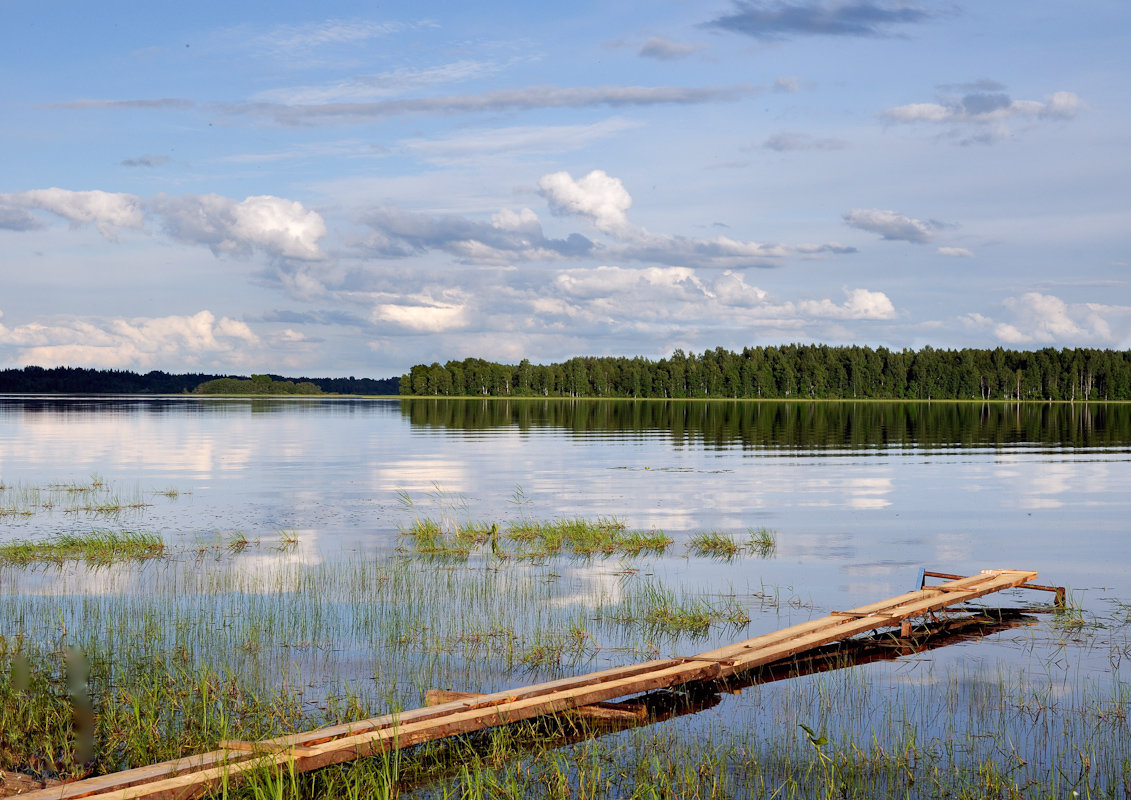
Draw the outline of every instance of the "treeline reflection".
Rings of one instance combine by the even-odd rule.
[[[1131,444],[1131,406],[1124,404],[1066,404],[967,403],[679,401],[463,399],[401,399],[401,412],[415,426],[474,431],[511,427],[521,431],[551,428],[583,435],[667,434],[675,442],[697,442],[709,447],[792,448],[1003,447],[1022,444],[1090,448],[1122,448]]]

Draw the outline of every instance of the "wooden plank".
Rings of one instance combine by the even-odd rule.
[[[315,747],[316,755],[298,756],[284,750],[261,757],[218,766],[196,772],[88,796],[102,800],[134,800],[141,797],[150,800],[186,800],[222,780],[233,780],[248,770],[286,766],[302,772],[381,753],[392,747],[401,748],[455,735],[484,729],[570,709],[582,704],[697,680],[711,680],[719,677],[719,666],[711,662],[687,662],[641,675],[566,689],[546,696],[536,696],[459,712],[440,719],[431,719],[373,730],[333,740]]]
[[[970,592],[989,586],[986,590],[963,597],[951,596],[946,593],[935,591],[936,587],[912,591],[896,597],[852,609],[852,614],[859,614],[861,619],[871,619],[879,613],[878,624],[866,627],[857,632],[883,627],[893,616],[896,620],[927,612],[913,610],[925,600],[933,598],[944,598],[936,604],[929,604],[929,610],[934,610],[1004,588],[1010,588],[1036,577],[1038,573],[1009,570],[1001,570],[965,578],[960,582]],[[700,654],[700,658],[722,660],[743,659],[751,651],[823,630],[833,629],[844,624],[845,620],[829,615]],[[1008,573],[1005,583],[998,573]],[[851,632],[844,635],[855,635]]]
[[[904,633],[910,629],[909,619],[1034,580],[1037,572],[1014,570],[987,570],[977,575],[961,578],[799,624],[689,658],[661,659],[489,694],[431,691],[423,708],[256,742],[225,741],[221,750],[24,794],[30,800],[67,800],[75,798],[186,800],[220,781],[233,780],[250,770],[263,768],[309,770],[415,744],[561,712],[584,713],[605,712],[620,720],[640,713],[635,707],[608,700],[676,685],[725,677],[899,622]]]
[[[346,724],[274,738],[268,741],[288,744],[307,745],[321,744],[332,739],[389,727],[393,725],[442,717],[456,710],[495,705],[513,699],[535,697],[566,689],[621,679],[650,672],[680,663],[679,659],[660,659],[619,667],[611,668],[575,677],[565,678],[525,687],[480,695],[476,698],[448,702],[440,705],[391,714]]]
[[[607,701],[603,701],[579,707],[565,713],[589,720],[621,722],[637,722],[647,717],[647,711],[642,705],[634,703],[619,703]],[[483,696],[477,693],[437,689],[428,689],[425,695],[425,706],[433,706],[450,701],[468,699]]]

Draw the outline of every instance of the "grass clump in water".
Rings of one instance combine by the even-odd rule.
[[[579,557],[626,555],[662,554],[671,543],[672,539],[660,531],[629,531],[624,521],[614,516],[599,516],[595,519],[569,517],[552,520],[536,520],[527,513],[529,502],[520,488],[516,490],[513,502],[520,508],[520,519],[505,525],[471,520],[465,498],[445,492],[438,488],[428,496],[436,512],[422,513],[413,498],[405,491],[398,492],[399,503],[414,514],[412,522],[401,528],[401,533],[413,540],[413,551],[428,556],[465,559],[485,545],[490,545],[491,554],[497,558],[541,559],[564,554]],[[504,538],[517,545],[517,551],[511,552],[504,548]]]
[[[711,603],[702,595],[678,596],[669,588],[656,581],[649,581],[632,588],[616,606],[597,608],[597,618],[617,625],[639,627],[647,637],[662,639],[687,635],[693,638],[705,635],[713,625],[726,625],[741,628],[750,622],[749,613],[732,597],[724,597],[720,603]]]
[[[688,552],[694,555],[730,560],[741,554],[743,547],[732,535],[716,531],[694,534],[687,546]]]
[[[772,555],[776,552],[777,542],[777,537],[775,532],[765,527],[761,527],[750,531],[747,543],[747,550],[753,554],[761,557],[766,558]]]
[[[697,533],[692,536],[687,545],[687,551],[691,555],[729,561],[746,554],[768,559],[776,550],[776,534],[770,529],[763,527],[749,532],[747,539],[743,541],[733,534],[717,531]]]
[[[62,534],[44,541],[21,540],[0,545],[0,563],[23,565],[39,562],[58,562],[74,560],[102,563],[124,560],[136,560],[160,557],[165,554],[165,545],[161,537],[154,533],[129,531],[95,530],[87,534]]]
[[[673,540],[661,531],[629,531],[624,521],[616,517],[599,516],[595,521],[577,517],[548,521],[524,520],[508,525],[506,536],[523,547],[522,555],[533,557],[546,557],[564,553],[583,557],[623,555],[662,554]]]

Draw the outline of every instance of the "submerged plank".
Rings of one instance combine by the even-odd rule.
[[[569,713],[581,718],[590,720],[636,722],[647,716],[644,707],[638,704],[602,701],[592,704],[578,707]],[[434,706],[447,702],[482,697],[479,693],[437,689],[429,689],[425,694],[425,706]]]
[[[920,589],[846,611],[842,611],[687,658],[661,659],[489,694],[429,691],[425,707],[349,723],[255,742],[225,741],[217,751],[49,788],[23,795],[32,800],[69,800],[79,798],[182,800],[199,795],[213,785],[237,779],[246,772],[262,769],[284,769],[302,772],[431,741],[562,712],[602,715],[623,720],[640,714],[633,707],[608,701],[661,688],[725,678],[867,632],[897,625],[907,631],[909,620],[998,591],[1024,585],[1037,577],[1037,572],[1017,570],[986,570],[979,574]]]

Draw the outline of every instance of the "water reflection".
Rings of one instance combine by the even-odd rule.
[[[277,540],[280,530],[300,529],[304,553],[329,561],[394,552],[415,512],[399,503],[398,492],[408,492],[424,515],[505,523],[520,516],[512,495],[521,486],[535,518],[617,516],[633,529],[665,531],[675,542],[661,570],[693,585],[796,586],[820,603],[838,592],[851,592],[862,601],[903,589],[908,576],[875,565],[924,566],[958,572],[1005,565],[1056,571],[1055,580],[1075,586],[1126,586],[1131,579],[1113,567],[1130,559],[1126,520],[1131,516],[1131,406],[965,404],[475,400],[219,400],[188,398],[0,398],[0,478],[11,484],[38,486],[100,474],[131,497],[139,492],[148,504],[142,511],[112,518],[54,510],[1,519],[0,539],[33,538],[110,526],[158,532],[172,545],[241,532],[252,539]],[[777,532],[778,558],[755,565],[701,565],[684,557],[685,542],[696,532],[718,530],[740,535],[763,526]],[[287,567],[287,555],[263,549],[257,568],[267,574],[271,560]]]
[[[413,399],[401,401],[401,411],[415,426],[472,432],[512,426],[523,432],[552,427],[579,435],[622,437],[663,434],[674,443],[694,443],[705,447],[781,449],[883,450],[898,448],[1006,447],[1019,444],[1064,447],[1126,447],[1131,440],[1131,407],[1124,405],[1067,404],[1017,405],[998,403],[807,402],[563,400],[455,400]]]

